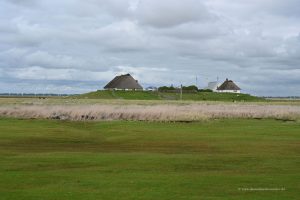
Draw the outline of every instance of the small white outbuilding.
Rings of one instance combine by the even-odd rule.
[[[218,89],[219,83],[217,82],[209,82],[207,87],[203,88],[206,89],[208,89],[214,91],[212,92],[217,92],[217,87]]]

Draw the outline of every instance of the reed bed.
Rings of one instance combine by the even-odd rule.
[[[268,118],[288,120],[300,120],[300,106],[284,105],[269,105],[247,104],[209,104],[167,105],[164,104],[160,105],[105,105],[14,105],[16,106],[10,105],[0,106],[0,116],[3,117],[28,118],[43,119],[53,119],[64,120],[81,121],[92,120],[96,121],[107,120],[127,120],[150,121],[197,121],[210,119],[229,118]]]

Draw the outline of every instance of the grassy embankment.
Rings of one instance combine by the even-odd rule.
[[[180,100],[180,93],[175,93],[144,91],[112,91],[98,90],[100,91],[93,92],[71,97],[76,98],[99,99],[116,99],[137,100]],[[263,98],[256,97],[246,94],[219,93],[209,92],[200,92],[196,93],[183,93],[182,100],[206,101],[264,101]]]
[[[113,122],[65,122],[49,120],[27,120],[5,119],[1,118],[0,123],[0,189],[1,199],[86,199],[119,199],[171,199],[184,199],[191,200],[195,199],[228,200],[251,200],[298,199],[300,194],[300,134],[300,124],[295,122],[285,122],[273,120],[217,120],[195,123]],[[238,188],[277,189],[283,188],[283,191],[243,191]]]

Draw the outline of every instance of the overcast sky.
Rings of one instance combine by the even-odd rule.
[[[209,81],[216,81],[218,76],[221,83],[227,78],[234,80],[241,88],[243,92],[258,95],[272,95],[276,96],[295,95],[300,96],[300,0],[294,0],[109,0],[0,0],[0,92],[43,92],[66,93],[81,93],[102,88],[105,84],[116,75],[124,73],[131,73],[143,86],[178,85],[182,84],[189,85],[195,84],[197,75],[199,87],[205,87]]]

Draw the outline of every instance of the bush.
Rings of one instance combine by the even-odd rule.
[[[189,85],[191,86],[183,86],[182,89],[186,91],[198,91],[198,87],[194,85]]]
[[[161,86],[163,87],[159,87],[158,90],[161,91],[170,91],[175,90],[175,87],[171,86],[170,87],[166,86]]]
[[[214,92],[212,90],[208,89],[203,89],[199,90],[199,92]]]

